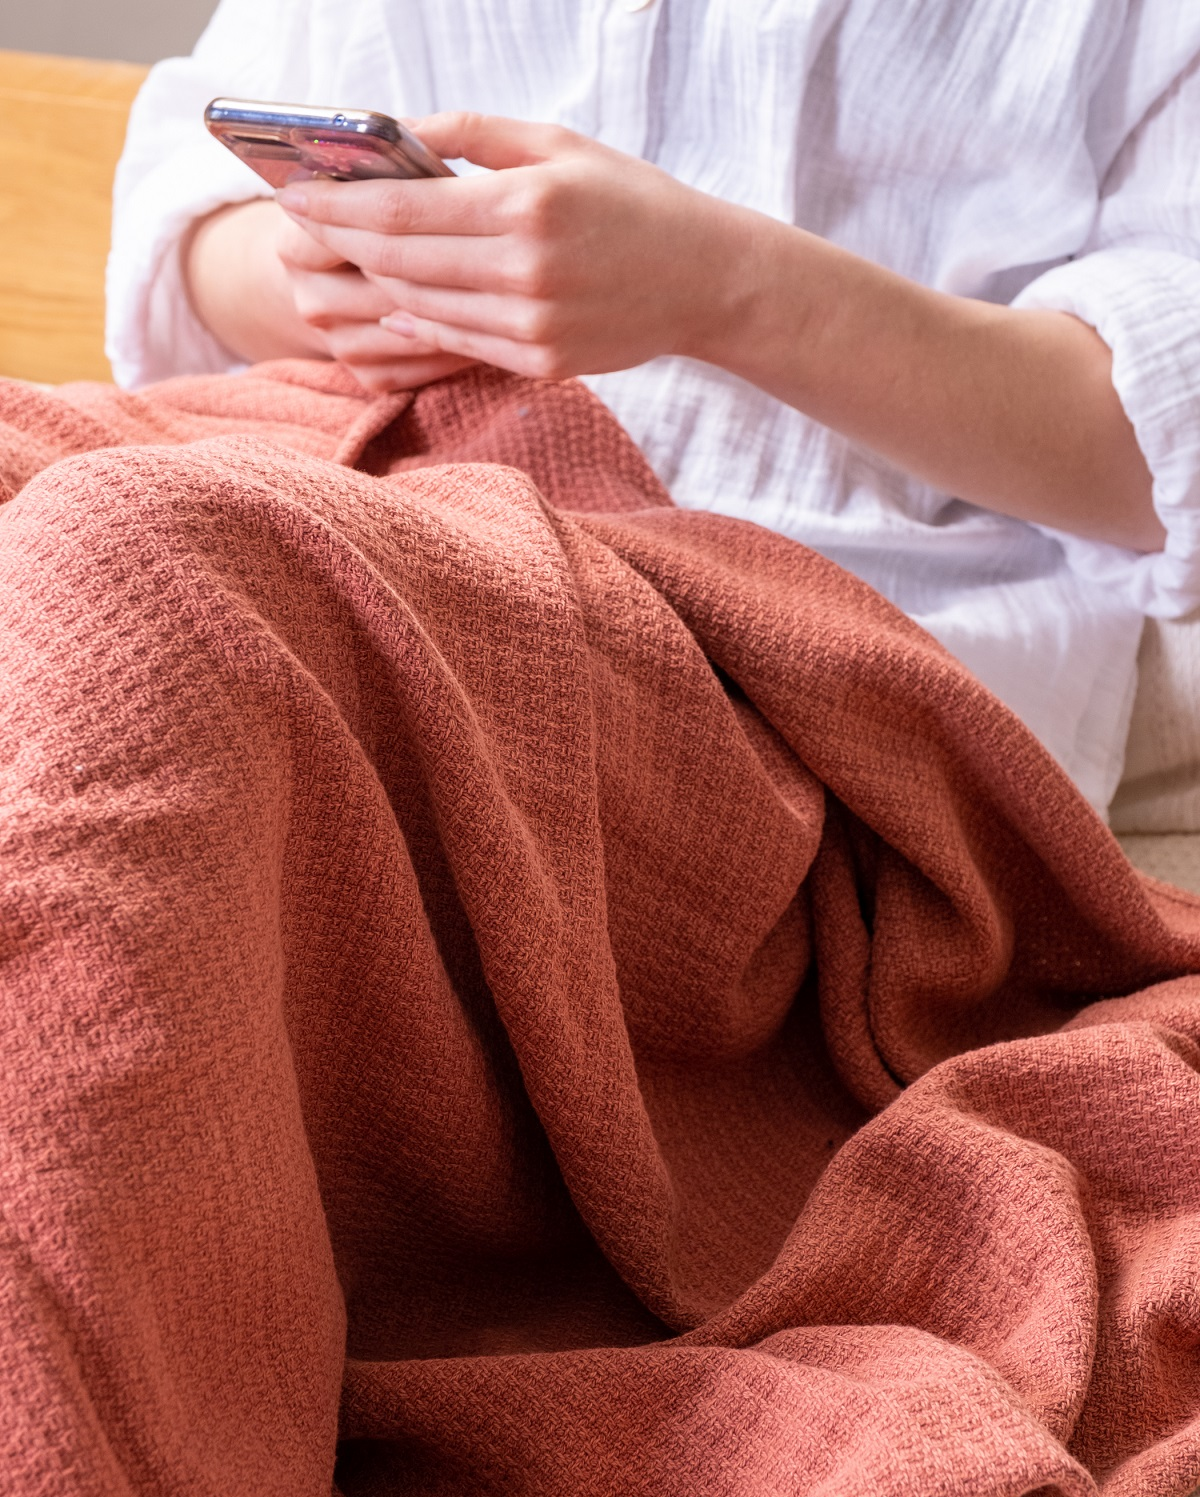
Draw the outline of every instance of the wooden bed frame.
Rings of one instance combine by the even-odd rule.
[[[0,375],[51,383],[83,378],[111,379],[111,372],[103,351],[104,271],[109,242],[112,177],[123,143],[129,108],[147,70],[133,65],[0,51]]]

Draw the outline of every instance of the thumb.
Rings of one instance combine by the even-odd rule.
[[[586,143],[585,138],[559,126],[533,123],[502,117],[462,111],[439,113],[411,122],[411,128],[429,148],[444,159],[461,158],[485,168],[502,169],[538,164]]]

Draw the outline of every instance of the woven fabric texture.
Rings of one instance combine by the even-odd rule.
[[[85,385],[52,393],[0,381],[0,633],[0,1270],[0,1468],[14,1497],[278,1497],[472,1494],[863,1497],[1185,1497],[1200,1481],[1200,900],[1144,880],[1032,736],[925,634],[849,575],[785,539],[740,521],[673,509],[625,436],[585,391],[474,373],[411,396],[368,401],[340,371],[292,363],[130,395]]]

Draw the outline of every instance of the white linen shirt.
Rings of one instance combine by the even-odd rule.
[[[679,504],[751,519],[807,543],[867,580],[934,634],[1027,722],[1101,811],[1120,780],[1143,614],[1180,615],[1200,603],[1200,5],[1177,0],[223,0],[192,57],[159,63],[138,95],[116,184],[114,241],[109,270],[109,351],[118,380],[130,388],[177,373],[229,370],[238,364],[195,319],[183,289],[178,248],[189,223],[219,205],[267,194],[266,185],[205,133],[200,113],[214,94],[371,108],[409,116],[456,107],[561,123],[654,162],[693,186],[801,226],[936,289],[992,301],[1069,311],[1096,327],[1114,351],[1114,382],[1154,474],[1156,504],[1169,536],[1165,552],[1143,557],[990,514],[936,491],[735,377],[700,363],[671,357],[587,381],[628,428]]]

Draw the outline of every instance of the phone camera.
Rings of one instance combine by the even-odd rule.
[[[344,114],[336,114],[332,122],[335,128],[339,128],[343,127],[348,123]]]

